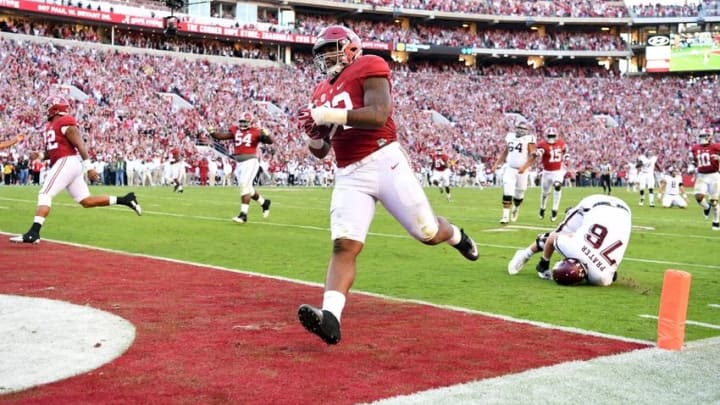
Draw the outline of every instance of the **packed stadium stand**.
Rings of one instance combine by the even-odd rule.
[[[653,149],[662,165],[686,167],[688,151],[697,129],[720,124],[720,81],[715,71],[648,73],[647,68],[663,61],[648,62],[651,38],[682,36],[682,45],[703,37],[713,49],[720,48],[718,1],[674,4],[574,1],[328,1],[210,2],[170,3],[147,0],[109,1],[24,1],[0,4],[1,132],[37,134],[43,124],[42,99],[58,90],[70,95],[94,159],[110,169],[117,159],[155,165],[174,148],[184,149],[190,172],[201,158],[222,162],[223,145],[210,145],[206,129],[230,126],[243,111],[252,111],[277,142],[262,149],[263,169],[280,180],[326,168],[307,152],[304,136],[294,121],[294,113],[305,104],[316,77],[310,54],[313,36],[325,25],[339,23],[351,26],[362,38],[365,52],[378,54],[393,62],[396,114],[399,132],[419,172],[427,165],[428,150],[440,145],[450,151],[457,168],[474,168],[481,161],[489,167],[503,145],[501,140],[519,116],[529,121],[540,137],[546,127],[557,127],[571,148],[570,170],[575,173],[594,171],[602,161],[608,161],[621,173],[642,150]],[[4,164],[11,166],[8,184],[17,183],[16,168],[30,151],[43,149],[41,137],[33,136],[2,156]],[[711,52],[705,59],[720,58]]]

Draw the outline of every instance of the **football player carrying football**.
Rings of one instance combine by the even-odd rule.
[[[86,208],[119,204],[127,206],[140,215],[142,211],[134,193],[129,193],[121,197],[104,195],[100,196],[92,196],[85,180],[85,173],[90,181],[99,181],[99,175],[92,167],[92,163],[81,135],[75,118],[69,114],[70,104],[63,98],[59,96],[54,96],[45,101],[48,122],[44,132],[45,149],[51,164],[44,183],[39,192],[37,206],[33,223],[31,227],[25,234],[11,237],[9,241],[19,243],[40,243],[40,230],[51,210],[52,200],[64,188],[72,198]]]
[[[330,209],[330,224],[333,249],[327,270],[324,292],[321,309],[303,303],[298,309],[298,318],[303,326],[329,344],[337,344],[341,338],[340,324],[346,298],[356,276],[356,260],[363,247],[378,201],[407,231],[411,236],[425,244],[434,245],[446,242],[457,249],[467,260],[476,261],[479,256],[476,244],[462,229],[435,215],[403,149],[398,142],[395,124],[392,116],[391,73],[387,62],[378,56],[362,54],[360,39],[354,32],[344,26],[334,25],[326,28],[319,34],[313,48],[314,63],[327,77],[316,86],[312,95],[310,107],[302,108],[299,113],[299,123],[310,139],[309,147],[312,154],[323,159],[332,147],[337,165]]]
[[[697,169],[697,176],[695,184],[695,198],[697,202],[703,209],[705,220],[712,214],[712,230],[720,230],[720,210],[718,206],[718,201],[720,197],[720,173],[718,172],[720,165],[720,143],[712,143],[712,130],[708,129],[702,129],[698,136],[698,143],[692,146],[691,151],[692,157]]]
[[[254,125],[254,116],[249,112],[244,112],[237,124],[231,125],[228,131],[216,132],[210,128],[209,132],[212,137],[219,140],[233,140],[233,155],[238,164],[236,169],[241,197],[241,207],[239,215],[232,220],[239,223],[246,223],[251,198],[262,206],[262,217],[268,218],[271,203],[271,199],[266,199],[253,187],[253,182],[259,171],[260,163],[257,154],[257,149],[260,144],[272,144],[273,140],[265,130]]]
[[[530,133],[530,125],[525,121],[516,122],[514,132],[507,133],[505,141],[506,146],[496,160],[492,168],[493,174],[503,163],[507,163],[502,175],[503,193],[502,202],[503,212],[500,224],[517,221],[521,204],[528,186],[529,175],[526,171],[536,160],[536,136]]]
[[[560,284],[569,285],[576,284],[585,280],[592,285],[608,286],[617,279],[617,270],[623,258],[629,242],[631,227],[631,211],[625,202],[615,197],[599,194],[586,197],[578,204],[567,212],[565,218],[553,232],[538,235],[535,241],[525,249],[518,250],[508,265],[508,273],[512,275],[518,274],[534,253],[542,252],[542,257],[536,268],[539,277],[543,279],[553,279]],[[555,249],[566,258],[551,270],[549,264]]]

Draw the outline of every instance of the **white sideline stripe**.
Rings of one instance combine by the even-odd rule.
[[[720,269],[720,265],[712,265],[681,262],[625,257],[624,260],[645,263],[658,264],[670,266],[702,268],[711,269]],[[211,221],[224,222],[229,222],[231,218],[169,213],[160,211],[143,210],[143,215],[150,214],[181,218],[187,218]],[[252,224],[290,228],[330,232],[329,228],[306,225],[301,225],[271,222],[265,220],[254,222]],[[368,232],[368,235],[400,239],[411,239],[410,236],[403,234],[392,234],[373,232]],[[526,247],[480,243],[476,241],[476,244],[481,247],[485,247],[516,250]],[[104,209],[119,210],[127,210],[127,207],[117,207],[111,206]],[[528,226],[521,229],[528,229],[547,230],[551,228],[533,227]],[[0,197],[0,200],[5,200],[29,202],[26,200],[7,198]],[[664,234],[652,232],[653,235],[678,236],[673,234]],[[67,203],[61,205],[71,207],[80,207],[76,204],[71,204]],[[715,238],[703,236],[696,236],[701,239],[715,239]],[[520,228],[522,226],[512,225],[510,227]],[[492,230],[484,230],[485,232],[492,231]]]
[[[720,308],[720,304],[708,304],[709,307],[716,308]]]
[[[359,294],[392,301],[404,303],[411,303],[446,310],[480,315],[517,323],[526,324],[547,329],[552,329],[628,342],[652,345],[655,342],[607,334],[576,328],[558,326],[540,322],[516,318],[508,316],[453,306],[436,304],[424,301],[409,299],[403,299],[385,295],[358,290],[354,290],[353,294]],[[324,284],[271,275],[207,264],[137,253],[127,252],[69,242],[50,239],[45,240],[60,244],[130,256],[147,258],[174,263],[189,265],[253,276],[322,288]],[[5,233],[0,230],[0,234]]]
[[[684,322],[688,325],[703,327],[712,329],[716,329],[720,330],[720,325],[718,325],[707,323],[697,321],[687,320]],[[658,316],[646,314],[642,314],[637,316],[640,316],[638,317],[653,319],[658,319]]]

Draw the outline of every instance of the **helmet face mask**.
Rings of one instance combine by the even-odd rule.
[[[518,138],[525,136],[529,134],[529,127],[527,123],[525,122],[519,122],[515,127],[515,133]]]
[[[337,25],[326,27],[318,36],[312,51],[314,64],[322,73],[332,77],[336,76],[348,65],[355,61],[362,53],[361,42],[358,36],[352,31],[345,27]]]
[[[710,130],[706,129],[703,129],[698,135],[698,143],[702,145],[706,145],[710,144],[712,136]]]
[[[46,109],[47,120],[49,121],[57,115],[68,115],[70,108],[70,104],[64,97],[55,95],[57,96],[52,96],[45,100],[44,105]]]
[[[238,127],[243,130],[245,130],[251,127],[253,122],[253,118],[252,114],[248,112],[243,112],[242,116],[238,122]]]
[[[548,144],[553,144],[557,143],[558,135],[556,130],[551,128],[546,133],[546,140]]]

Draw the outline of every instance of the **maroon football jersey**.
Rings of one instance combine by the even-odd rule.
[[[364,96],[363,83],[366,78],[377,77],[386,77],[391,84],[391,74],[387,62],[377,55],[364,55],[346,67],[337,77],[325,80],[318,84],[313,93],[312,102],[313,106],[324,106],[333,108],[356,109],[364,106]],[[390,115],[383,127],[376,129],[364,129],[347,126],[341,131],[330,131],[334,134],[331,141],[338,167],[344,167],[360,160],[389,143],[397,139],[395,123]]]
[[[78,153],[75,147],[73,146],[65,135],[66,128],[70,126],[77,126],[77,123],[74,117],[69,115],[63,115],[47,123],[44,135],[45,141],[45,146],[50,158],[51,165],[63,157],[77,155]]]
[[[691,150],[695,165],[697,166],[697,172],[705,174],[718,172],[719,168],[719,161],[711,157],[714,155],[720,155],[720,143],[710,143],[712,144],[704,145],[696,144],[692,146]]]

